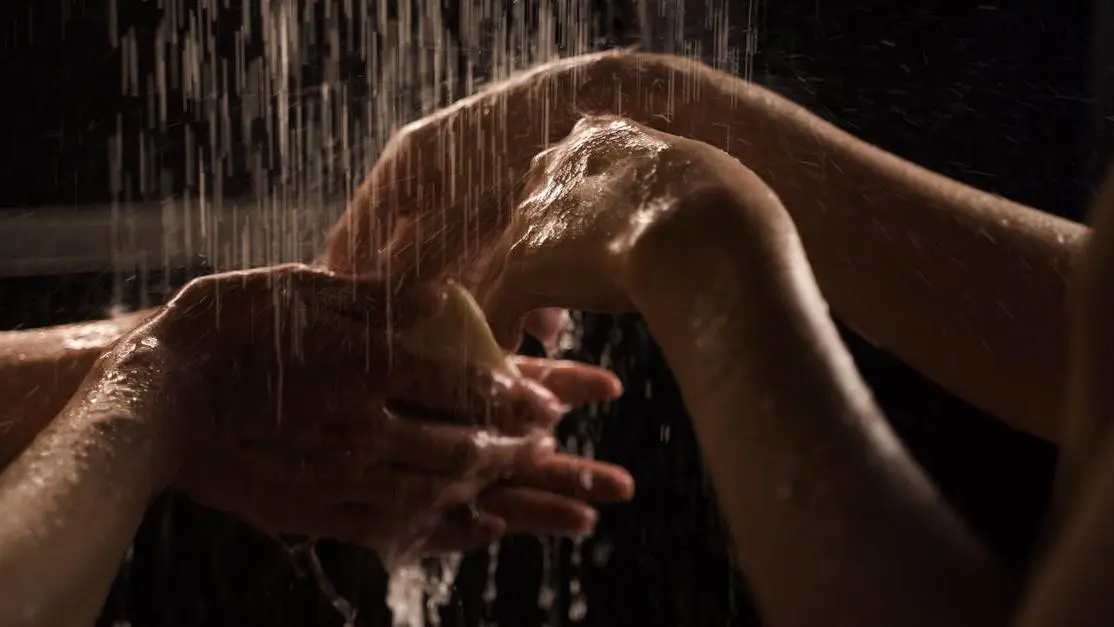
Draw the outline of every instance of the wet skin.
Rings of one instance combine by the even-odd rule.
[[[736,554],[769,624],[928,625],[1101,625],[1114,621],[1104,583],[1109,580],[1110,529],[1114,520],[1110,385],[1114,344],[1109,340],[1110,278],[1110,193],[1095,206],[1097,231],[959,184],[864,143],[760,87],[683,59],[623,51],[563,60],[525,73],[405,128],[391,142],[333,235],[329,264],[357,275],[386,265],[415,277],[482,274],[475,280],[504,344],[515,345],[524,309],[560,304],[607,311],[635,307],[646,317],[682,388],[735,541]],[[1062,461],[1044,551],[1025,581],[1011,580],[938,495],[883,422],[827,316],[828,306],[850,326],[961,397],[1024,430],[1062,445]],[[598,125],[573,128],[584,112],[620,114],[640,124],[630,142],[664,142],[677,161],[660,163],[636,185],[608,176],[566,177],[564,202],[531,212],[530,197],[556,195],[540,168],[628,172],[645,151],[569,150],[575,144],[589,145]],[[654,177],[675,183],[665,198],[640,194]],[[611,255],[615,244],[637,230],[647,233],[623,255]],[[571,263],[581,270],[573,282],[555,269]],[[448,173],[427,164],[449,162],[468,170]],[[493,141],[507,148],[499,153],[475,149]],[[605,215],[619,207],[629,224]],[[684,192],[686,175],[699,183]],[[434,236],[447,246],[424,246]]]
[[[393,140],[334,233],[327,261],[334,270],[372,278],[386,263],[409,279],[476,275],[504,343],[516,342],[520,310],[546,304],[606,309],[635,307],[645,315],[681,385],[735,538],[736,553],[771,624],[1006,624],[1016,614],[1023,625],[1058,625],[1057,619],[1082,614],[1079,625],[1109,622],[1101,592],[1107,561],[1086,558],[1105,549],[1111,511],[1107,385],[1114,350],[1097,323],[1110,308],[1105,219],[1112,202],[1098,204],[1099,227],[1088,249],[1088,229],[944,179],[855,139],[768,92],[685,60],[623,52],[566,60],[532,71],[408,127]],[[888,431],[827,319],[824,299],[852,326],[958,394],[1028,431],[1063,443],[1065,463],[1048,552],[1021,595],[948,509]],[[664,197],[631,196],[623,178],[570,178],[572,195],[519,214],[505,200],[529,198],[546,180],[532,171],[597,158],[597,168],[637,174],[646,151],[571,150],[574,140],[534,162],[534,156],[569,133],[584,110],[623,113],[673,136],[634,126],[630,142],[664,143],[679,161],[657,169],[672,185]],[[508,228],[540,227],[577,211],[589,227],[544,240],[502,239]],[[572,250],[600,266],[583,292],[544,269],[573,259]],[[471,171],[447,173],[428,169],[446,149],[468,151]],[[504,138],[505,155],[472,150],[493,137]],[[688,102],[669,100],[668,87],[687,80]],[[449,174],[466,183],[450,194],[438,187]],[[584,124],[572,137],[591,138],[599,125]],[[678,134],[724,148],[733,159]],[[599,216],[599,205],[618,206],[617,215]],[[447,246],[424,246],[431,233]],[[635,197],[640,203],[613,203],[614,198]],[[668,209],[652,220],[646,209]]]
[[[1070,313],[1065,390],[1059,411],[1068,463],[1061,471],[1057,508],[1051,514],[1042,554],[1034,560],[1025,581],[1014,580],[971,533],[901,446],[871,398],[834,326],[790,212],[771,186],[728,154],[706,144],[656,131],[624,119],[607,116],[581,119],[568,136],[534,159],[517,208],[495,246],[499,260],[480,283],[497,335],[513,345],[525,313],[536,307],[566,305],[600,312],[641,312],[680,385],[733,540],[734,553],[767,622],[773,625],[1107,625],[1114,620],[1108,585],[1114,571],[1114,435],[1109,428],[1114,409],[1114,334],[1109,325],[1114,300],[1114,175],[1094,208],[1095,228],[1076,260],[1064,309]],[[1023,226],[1030,215],[1011,216]]]
[[[0,522],[0,624],[74,624],[93,617],[150,499],[172,484],[200,503],[228,511],[264,531],[336,538],[374,548],[387,560],[412,552],[461,550],[483,545],[509,532],[583,533],[596,522],[587,500],[621,500],[631,497],[630,477],[613,466],[556,453],[549,432],[570,405],[611,398],[620,392],[615,377],[597,369],[546,360],[516,359],[517,371],[452,360],[431,360],[407,349],[406,330],[447,307],[442,287],[418,285],[388,294],[388,283],[344,279],[315,268],[295,265],[205,277],[189,284],[171,302],[118,339],[95,362],[72,399],[0,477],[0,501],[6,514]]]

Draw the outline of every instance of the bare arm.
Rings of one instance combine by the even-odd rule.
[[[106,320],[36,329],[0,332],[0,470],[6,467],[64,407],[86,376],[96,359],[122,335],[150,316],[151,311],[142,311]]]
[[[0,474],[0,558],[0,624],[41,626],[88,625],[95,619],[114,575],[151,498],[169,482],[177,456],[161,412],[161,382],[167,362],[165,348],[149,339],[119,345],[98,359],[74,397],[22,455]]]
[[[735,129],[730,151],[751,167],[777,192],[795,223],[821,289],[836,314],[850,326],[958,396],[1032,434],[1060,443],[1063,437],[1062,410],[1066,363],[1066,278],[1088,232],[1085,227],[966,186],[899,159],[845,133],[776,96],[756,92],[749,98],[763,125],[755,129],[759,139],[745,138],[750,129]]]
[[[1065,275],[1087,229],[941,177],[856,139],[770,91],[685,59],[640,53],[608,53],[564,60],[523,74],[403,129],[363,186],[333,237],[328,257],[330,268],[359,273],[373,266],[375,252],[399,225],[383,223],[384,208],[421,207],[436,217],[400,240],[444,237],[439,260],[434,246],[422,247],[422,259],[394,256],[400,264],[438,269],[464,249],[483,247],[476,235],[509,216],[508,205],[537,151],[567,134],[582,111],[619,114],[655,128],[719,146],[756,171],[778,193],[796,223],[821,289],[838,315],[852,327],[961,397],[1029,432],[1057,441],[1061,435],[1059,404],[1063,394]],[[467,219],[443,220],[446,207]]]
[[[1114,434],[1109,427],[1114,416],[1114,330],[1110,323],[1110,313],[1114,308],[1114,172],[1110,173],[1095,206],[1095,232],[1079,262],[1078,269],[1073,278],[1070,303],[1070,374],[1067,403],[1068,428],[1057,485],[1056,506],[1047,552],[1029,584],[1029,592],[1020,614],[1021,627],[1097,627],[1114,623],[1114,595],[1110,594],[1114,571]]]
[[[742,172],[725,188],[688,198],[683,208],[648,231],[634,249],[625,280],[635,306],[642,312],[678,379],[735,544],[735,554],[770,625],[957,625],[988,627],[1007,624],[1014,604],[1012,583],[945,504],[887,426],[858,375],[830,319],[790,220],[772,193],[752,173]]]
[[[1058,536],[1031,582],[1020,614],[1019,627],[1102,627],[1114,623],[1114,596],[1111,592],[1111,582],[1114,578],[1114,497],[1114,440],[1105,432],[1099,453],[1088,467],[1087,477],[1080,484],[1079,495],[1083,497],[1071,509],[1072,515],[1058,526]]]

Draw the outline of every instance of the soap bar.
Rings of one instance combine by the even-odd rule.
[[[517,368],[506,358],[502,349],[497,343],[481,308],[466,288],[455,282],[446,286],[446,302],[439,313],[399,333],[399,340],[410,351],[432,361],[447,362],[462,362],[514,375],[519,375]]]

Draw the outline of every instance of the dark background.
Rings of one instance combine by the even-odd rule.
[[[759,3],[752,17],[759,37],[752,75],[870,141],[952,177],[1061,215],[1080,219],[1109,144],[1112,74],[1098,29],[1114,28],[1088,1],[1014,0],[942,8],[926,0],[778,0]],[[636,318],[587,318],[583,356],[595,361],[606,351],[630,393],[601,420],[576,415],[563,429],[595,438],[598,455],[629,467],[640,484],[635,503],[605,510],[598,534],[584,546],[581,568],[568,559],[571,542],[558,542],[557,581],[582,576],[589,603],[586,623],[614,626],[756,624],[742,580],[732,574],[721,529],[682,405],[654,345]],[[26,25],[29,8],[35,8],[34,45],[10,34],[3,41],[0,77],[7,120],[0,149],[0,204],[8,206],[75,205],[108,201],[106,146],[118,113],[136,105],[119,96],[118,61],[105,36],[105,0],[89,0],[65,17],[53,1],[8,0],[0,10],[0,23]],[[170,493],[153,508],[105,611],[104,625],[123,618],[135,625],[336,625],[339,620],[304,569],[305,563],[225,517]],[[860,366],[899,434],[958,509],[1011,568],[1022,569],[1036,536],[1052,479],[1055,450],[967,407],[891,359],[848,335]],[[503,543],[498,600],[490,606],[480,600],[486,566],[483,556],[467,560],[457,596],[444,613],[449,624],[474,624],[483,616],[506,625],[567,624],[565,592],[549,614],[537,609],[540,556],[536,539],[518,538]],[[95,275],[0,279],[0,326],[10,329],[98,317],[112,304],[113,275]],[[688,2],[685,11],[660,10],[649,0],[640,7],[633,3],[600,3],[601,46],[639,44],[661,50],[679,29],[689,41],[707,40],[703,1]],[[341,591],[361,606],[363,623],[383,624],[382,575],[372,555],[347,547],[324,545],[321,556]],[[162,276],[124,281],[124,302],[161,299]],[[122,19],[151,20],[154,3],[121,4]],[[204,267],[177,270],[167,281],[177,285]],[[733,5],[733,24],[746,24],[746,2]],[[731,32],[734,45],[742,45],[745,28]]]

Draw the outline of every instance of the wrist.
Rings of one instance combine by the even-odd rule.
[[[643,221],[628,239],[628,244],[622,252],[620,281],[632,296],[652,290],[665,276],[691,283],[709,274],[711,263],[730,260],[732,264],[754,265],[769,257],[764,250],[777,245],[791,225],[774,194],[751,172],[732,161],[733,169],[686,179],[681,193],[675,193],[668,210],[655,213],[650,220]]]
[[[720,193],[719,188],[709,187],[693,191],[681,198],[669,212],[663,213],[641,230],[631,241],[621,260],[619,275],[621,287],[635,306],[648,320],[656,316],[663,307],[672,307],[684,301],[691,302],[691,296],[703,288],[698,282],[707,275],[699,265],[692,263],[694,249],[714,246],[715,229],[716,215],[727,214],[729,207],[715,200]]]
[[[718,344],[717,338],[728,326],[747,336],[771,320],[783,323],[788,312],[800,308],[803,259],[795,229],[775,195],[751,171],[739,167],[729,182],[701,185],[682,198],[675,209],[649,225],[631,247],[622,271],[622,286],[636,309],[642,313],[663,349],[673,348],[685,352],[705,334],[709,348]],[[738,323],[745,319],[751,323],[741,328]]]
[[[151,491],[156,494],[172,483],[184,458],[184,423],[190,411],[189,403],[200,396],[182,388],[181,382],[195,382],[197,374],[185,372],[173,344],[164,340],[160,328],[160,315],[124,336],[97,360],[80,392],[93,422],[104,418],[128,424],[130,437],[120,442],[149,456],[148,472],[151,479]]]

